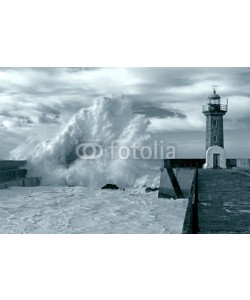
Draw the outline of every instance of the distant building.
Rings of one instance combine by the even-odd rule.
[[[221,98],[216,92],[215,85],[213,92],[208,98],[207,104],[203,106],[203,113],[206,117],[206,162],[203,168],[226,168],[226,153],[224,147],[224,138],[223,121],[223,117],[227,112],[228,108],[228,104],[221,104]]]

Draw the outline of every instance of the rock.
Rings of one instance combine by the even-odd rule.
[[[145,191],[146,193],[151,192],[158,191],[159,189],[160,188],[156,188],[146,187]]]
[[[172,199],[176,199],[176,196],[167,194],[159,193],[158,196],[158,198]]]
[[[113,184],[107,184],[100,189],[109,189],[116,190],[120,188],[116,185],[114,184]]]

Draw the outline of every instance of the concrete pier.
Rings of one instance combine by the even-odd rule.
[[[240,169],[198,169],[194,178],[190,192],[189,201],[183,226],[182,233],[188,233],[211,234],[215,233],[219,234],[226,233],[250,233],[250,187],[249,174],[240,172]]]
[[[250,233],[250,184],[249,177],[234,170],[220,170],[213,169],[209,170],[199,170],[198,183],[198,215],[199,233]]]

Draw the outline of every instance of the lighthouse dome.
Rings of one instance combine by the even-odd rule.
[[[222,98],[216,93],[215,89],[212,94],[207,98],[210,100],[219,100]]]

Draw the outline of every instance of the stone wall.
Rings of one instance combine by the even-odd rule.
[[[25,167],[26,163],[26,161],[24,160],[15,161],[13,160],[0,160],[0,170],[4,170],[17,169]]]
[[[24,168],[26,164],[26,161],[2,161],[1,159],[0,164],[0,189],[5,189],[12,186],[31,187],[39,185],[39,178],[35,177],[26,177],[27,171],[28,170]]]
[[[27,170],[25,169],[15,169],[11,170],[0,170],[0,183],[2,182],[6,182],[11,181],[22,178],[26,178],[25,177],[27,173]]]
[[[178,159],[165,159],[163,163],[163,167],[166,168],[169,161],[169,165],[173,168],[196,168],[196,165],[198,168],[202,168],[202,167],[205,163],[205,159],[195,159],[182,158]]]
[[[39,185],[39,179],[36,177],[29,177],[31,178],[26,178],[18,179],[16,180],[3,183],[0,183],[0,190],[8,188],[12,186],[29,187],[34,187]]]
[[[186,158],[182,159],[169,159],[170,163],[170,166],[173,168],[194,168],[197,166],[199,167],[197,168],[202,168],[205,163],[205,159],[199,159],[201,158],[193,159],[189,159]],[[241,159],[231,158],[227,158],[226,161],[227,168],[233,168],[237,167],[242,168],[250,168],[250,159]],[[167,160],[166,158],[163,162],[163,168],[166,168],[167,166]]]
[[[235,165],[239,168],[248,169],[250,169],[250,159],[237,159],[237,165]]]

